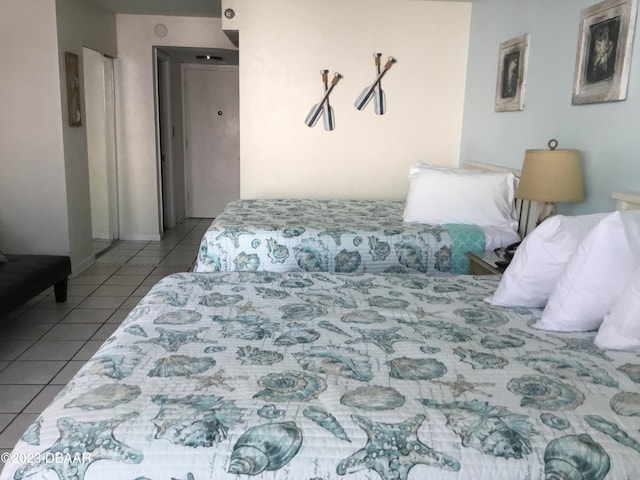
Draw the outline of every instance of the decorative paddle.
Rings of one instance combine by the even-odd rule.
[[[335,73],[330,86],[322,98],[320,102],[314,105],[309,112],[305,120],[306,126],[312,127],[316,124],[319,118],[323,114],[324,105],[333,89],[337,84],[343,76],[339,73]]]
[[[324,104],[323,115],[324,126],[325,130],[330,131],[335,129],[334,114],[333,109],[330,104],[328,96]],[[328,89],[328,70],[322,70],[321,72],[324,88],[325,94]]]
[[[390,56],[383,69],[378,75],[374,82],[368,87],[363,90],[354,103],[355,107],[359,110],[364,109],[375,95],[376,89],[377,86],[383,77],[386,73],[396,61],[393,57]]]
[[[381,85],[381,79],[377,84],[376,90],[374,96],[374,110],[377,115],[381,115],[385,113],[386,109],[386,97]],[[377,76],[381,74],[381,63],[380,58],[382,54],[377,52],[374,56]]]

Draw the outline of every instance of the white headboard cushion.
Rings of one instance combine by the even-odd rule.
[[[465,163],[465,169],[475,170],[492,173],[493,172],[513,172],[518,178],[520,175],[520,170],[513,169],[505,167],[479,162],[470,161]]]
[[[616,200],[616,210],[635,210],[640,209],[640,194],[635,193],[613,192],[611,197]]]
[[[540,202],[516,199],[516,210],[519,226],[519,233],[522,238],[536,227],[536,221],[544,204]],[[519,178],[521,171],[514,169],[480,162],[470,161],[465,163],[465,168],[489,173],[500,172],[510,172],[515,174]]]

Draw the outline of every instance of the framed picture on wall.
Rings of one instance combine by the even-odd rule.
[[[82,126],[82,121],[80,99],[79,59],[77,54],[65,52],[65,66],[66,76],[67,96],[69,123],[70,127]]]
[[[578,45],[577,51],[572,102],[575,105],[625,100],[626,97],[637,10],[637,0],[605,0],[581,11]]]
[[[528,33],[513,38],[500,44],[499,53],[498,72],[496,88],[495,107],[495,112],[514,111],[524,110],[524,90],[526,81],[527,61],[530,36]]]

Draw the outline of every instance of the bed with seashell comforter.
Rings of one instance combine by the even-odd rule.
[[[366,200],[259,199],[234,201],[228,204],[222,214],[214,220],[202,239],[195,268],[196,272],[231,271],[313,271],[345,273],[381,272],[410,273],[467,273],[466,252],[503,247],[520,239],[517,233],[511,228],[483,227],[472,225],[432,225],[403,223],[404,201]]]
[[[593,334],[555,334],[532,329],[529,325],[541,314],[537,309],[491,307],[482,300],[497,287],[498,277],[307,273],[225,272],[173,274],[155,285],[123,323],[27,430],[5,462],[1,480],[44,479],[81,480],[216,480],[251,478],[276,480],[399,479],[461,480],[568,479],[635,479],[640,465],[640,356],[630,353],[600,351],[593,346]]]

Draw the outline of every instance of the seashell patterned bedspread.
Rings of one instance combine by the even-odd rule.
[[[540,310],[492,307],[482,300],[496,288],[499,277],[305,273],[226,272],[173,274],[159,282],[25,433],[6,464],[0,480],[217,480],[250,478],[276,480],[401,480],[636,479],[640,464],[640,355],[601,351],[593,346],[593,334],[557,334],[530,329]]]
[[[467,273],[467,263],[465,252],[485,250],[485,235],[479,227],[472,225],[432,225],[403,223],[404,202],[381,200],[313,200],[309,199],[279,200],[260,199],[256,200],[240,200],[229,203],[222,214],[214,220],[202,239],[195,272],[229,271],[300,271],[350,273],[377,272],[402,273]]]

